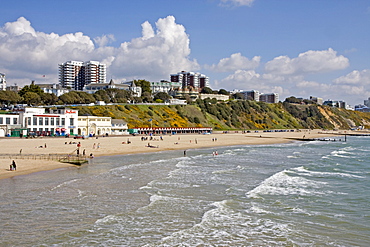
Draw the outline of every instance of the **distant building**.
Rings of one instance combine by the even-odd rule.
[[[259,91],[253,90],[249,91],[244,91],[240,92],[244,95],[244,99],[249,100],[259,101],[260,99],[260,95]]]
[[[226,101],[230,99],[230,96],[229,95],[217,94],[199,94],[199,98],[203,100],[204,99],[210,98],[211,99],[215,98],[216,100],[221,101]]]
[[[0,74],[0,90],[5,91],[7,86],[6,85],[6,79],[5,74],[1,73]]]
[[[94,83],[88,84],[84,86],[83,91],[92,94],[100,90],[113,89],[119,89],[123,90],[130,91],[134,97],[141,97],[142,91],[141,87],[137,86],[133,81],[119,84],[114,83],[113,79],[111,79],[109,83]]]
[[[195,101],[199,96],[199,92],[198,91],[193,89],[194,88],[190,88],[190,90],[187,88],[183,89],[181,89],[171,92],[172,95],[172,93],[176,94],[173,96],[176,98],[185,100],[188,99],[191,101]]]
[[[13,85],[15,86],[7,86],[6,89],[7,91],[11,91],[18,92],[21,90],[21,87],[17,85]]]
[[[366,112],[370,112],[370,108],[366,105],[361,105],[362,104],[358,105],[355,105],[355,109],[354,109],[355,111]]]
[[[368,107],[370,107],[370,97],[366,100],[364,100],[364,105]]]
[[[333,107],[342,108],[346,109],[346,103],[343,101],[338,101],[328,100],[324,102],[323,105],[325,105]]]
[[[97,83],[106,83],[106,65],[96,61],[89,61],[85,62],[77,61],[68,61],[59,65],[59,82],[62,87],[66,88],[70,88],[76,90],[82,90],[86,84]]]
[[[150,82],[152,93],[153,94],[155,94],[161,92],[169,93],[172,90],[181,88],[182,86],[181,82],[170,82],[163,80],[159,81],[161,82]]]
[[[268,94],[260,94],[259,97],[259,101],[267,103],[278,103],[279,101],[279,97],[278,93],[270,93]]]
[[[209,78],[206,76],[202,74],[194,72],[190,72],[182,71],[178,73],[170,75],[170,82],[177,83],[181,84],[182,89],[189,87],[200,89],[205,87],[209,87]]]
[[[61,86],[60,84],[35,84],[38,86],[45,92],[43,93],[53,94],[51,93],[55,94],[58,97],[66,93],[70,92],[70,90]]]
[[[322,105],[323,103],[323,99],[321,98],[310,96],[310,100],[314,102],[319,105]]]

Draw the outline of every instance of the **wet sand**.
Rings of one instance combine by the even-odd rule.
[[[294,139],[301,139],[305,138],[309,139],[330,137],[345,133],[344,131],[334,132],[324,132],[320,130],[304,130],[292,132],[262,132],[242,133],[242,131],[225,133],[214,133],[209,135],[197,134],[172,135],[154,136],[152,140],[147,135],[148,140],[141,140],[143,136],[116,136],[80,139],[56,137],[52,138],[35,138],[31,139],[17,138],[10,138],[0,139],[0,154],[10,154],[0,158],[0,179],[29,174],[31,173],[61,168],[76,167],[70,164],[49,160],[25,159],[18,159],[20,154],[24,156],[43,154],[47,155],[52,154],[67,154],[76,155],[77,144],[80,142],[80,155],[84,152],[87,157],[91,154],[95,157],[99,156],[122,155],[126,154],[145,153],[172,150],[183,150],[222,146],[245,145],[257,145],[283,143],[290,142]],[[14,159],[18,167],[16,171],[10,171],[9,168]]]

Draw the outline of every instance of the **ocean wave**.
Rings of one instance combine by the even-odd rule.
[[[258,186],[246,194],[248,198],[260,198],[264,195],[298,195],[323,194],[325,193],[316,189],[323,187],[321,186],[326,183],[311,180],[301,177],[288,175],[288,173],[293,171],[285,170],[273,175],[265,180]]]
[[[52,188],[51,191],[56,190],[54,189],[58,189],[64,186],[69,185],[75,182],[81,180],[79,179],[73,179],[69,181],[66,181]]]
[[[291,169],[294,170],[295,170],[301,173],[303,173],[307,176],[316,177],[337,177],[356,178],[365,178],[364,176],[360,176],[358,175],[352,174],[349,172],[337,171],[339,172],[329,172],[313,171],[309,170],[306,168],[302,166],[301,167],[293,168]],[[326,183],[324,182],[319,182],[322,183]]]

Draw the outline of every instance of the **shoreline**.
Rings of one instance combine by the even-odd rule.
[[[336,131],[308,130],[302,130],[291,132],[264,132],[260,131],[251,133],[233,132],[228,133],[216,132],[208,135],[198,134],[157,135],[152,137],[148,136],[115,136],[80,139],[54,137],[38,138],[31,139],[13,138],[0,139],[0,154],[26,155],[55,154],[75,154],[77,148],[77,144],[80,143],[81,155],[84,149],[87,158],[91,153],[94,157],[145,153],[176,150],[186,150],[217,147],[227,146],[248,145],[259,145],[288,143],[294,141],[303,141],[318,138],[332,137],[353,133],[349,131]],[[52,160],[18,159],[15,156],[12,158],[0,158],[0,179],[4,179],[44,171],[53,170],[61,168],[76,167],[75,165]],[[13,158],[18,166],[16,171],[10,171],[9,168]]]

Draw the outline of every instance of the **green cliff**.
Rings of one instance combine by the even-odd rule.
[[[122,119],[127,122],[129,128],[140,127],[182,127],[212,127],[216,130],[251,129],[285,129],[300,128],[347,129],[358,126],[370,127],[370,114],[325,106],[313,105],[300,105],[288,103],[267,104],[262,102],[248,101],[233,101],[222,103],[218,103],[208,99],[204,100],[198,100],[192,105],[133,105],[127,104],[117,105],[72,107],[79,110],[79,115],[85,115],[108,116],[117,119]]]

